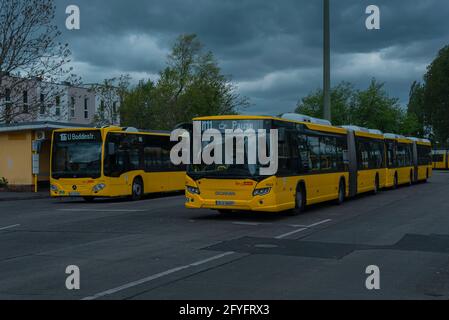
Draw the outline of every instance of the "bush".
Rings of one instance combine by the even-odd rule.
[[[8,180],[6,178],[2,177],[0,179],[0,188],[6,188],[8,185]]]

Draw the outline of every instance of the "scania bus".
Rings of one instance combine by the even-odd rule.
[[[185,166],[175,166],[170,163],[170,151],[173,145],[170,141],[170,135],[165,132],[141,132],[133,128],[105,127],[100,129],[96,128],[65,129],[57,130],[53,133],[51,159],[51,188],[50,193],[52,197],[83,197],[87,202],[99,197],[121,197],[128,196],[135,200],[139,199],[145,194],[160,192],[184,191],[185,173]]]
[[[432,153],[433,168],[437,170],[448,170],[449,168],[449,151],[447,150],[433,150]]]
[[[280,117],[252,116],[219,116],[198,118],[193,121],[207,122],[206,128],[222,130],[238,128],[265,129],[277,129],[279,133],[278,143],[279,149],[278,172],[272,176],[263,176],[259,174],[262,164],[250,165],[215,165],[189,165],[187,169],[186,188],[186,207],[194,209],[204,208],[226,212],[234,210],[243,210],[273,212],[287,211],[296,214],[302,211],[308,205],[332,200],[339,204],[349,197],[366,192],[375,192],[384,187],[407,183],[413,173],[412,154],[412,141],[396,137],[386,138],[381,132],[352,126],[336,127],[325,121],[295,114],[286,114]],[[245,144],[245,154],[248,148]],[[389,158],[386,151],[390,152]]]

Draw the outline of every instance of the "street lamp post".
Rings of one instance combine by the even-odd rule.
[[[324,119],[331,121],[331,103],[330,88],[331,84],[330,77],[330,7],[329,0],[324,0],[324,11],[323,18],[324,22],[323,25],[324,29],[323,38],[324,42],[323,51],[323,82],[324,104]]]

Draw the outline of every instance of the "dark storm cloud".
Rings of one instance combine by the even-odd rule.
[[[241,93],[250,97],[253,105],[247,112],[273,114],[292,110],[300,97],[321,86],[322,46],[322,1],[292,0],[265,1],[257,0],[230,1],[206,0],[155,0],[149,1],[89,0],[77,1],[57,0],[59,25],[64,28],[65,8],[68,4],[77,4],[81,10],[81,31],[64,31],[64,37],[70,44],[74,55],[75,65],[87,82],[123,73],[129,73],[135,78],[154,77],[163,66],[170,47],[180,33],[197,33],[207,49],[214,51],[225,74],[230,75],[239,86]],[[365,87],[373,77],[386,83],[386,87],[392,95],[400,98],[402,103],[406,103],[411,81],[420,80],[425,69],[440,48],[449,43],[449,2],[445,0],[402,1],[398,0],[331,0],[332,50],[332,80],[335,85],[340,81],[351,81],[359,88]],[[381,31],[367,31],[365,27],[365,8],[371,4],[379,5],[381,12]]]

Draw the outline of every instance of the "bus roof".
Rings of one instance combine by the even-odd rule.
[[[93,127],[89,128],[85,127],[86,128],[67,128],[55,130],[54,132],[66,132],[89,131],[103,131],[104,133],[113,132],[123,133],[136,134],[142,134],[155,135],[166,136],[170,135],[170,132],[166,131],[150,130],[141,130],[133,128],[119,127],[113,126],[109,126],[107,127],[97,128]]]
[[[212,120],[210,121],[219,120],[274,120],[292,123],[302,124],[306,126],[312,130],[328,132],[333,133],[344,134],[348,133],[346,129],[325,124],[315,123],[306,122],[271,116],[243,115],[224,115],[222,116],[211,116],[194,118],[193,121],[207,121]]]

